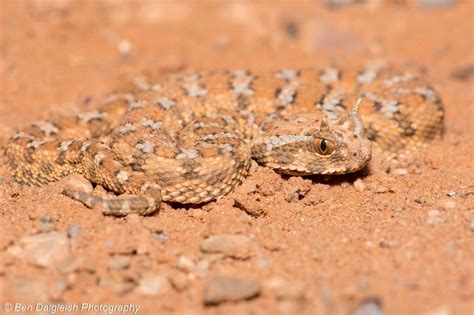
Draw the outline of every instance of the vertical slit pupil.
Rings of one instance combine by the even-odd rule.
[[[323,140],[320,143],[320,148],[323,153],[327,150],[327,143],[325,139],[321,139]]]

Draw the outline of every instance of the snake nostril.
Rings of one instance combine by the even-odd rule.
[[[355,152],[354,151],[353,156],[357,156],[357,152]]]

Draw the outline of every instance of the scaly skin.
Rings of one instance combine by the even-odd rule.
[[[203,71],[178,73],[156,83],[149,78],[139,78],[129,87],[105,100],[96,110],[52,122],[42,121],[14,135],[5,149],[15,179],[22,184],[42,185],[73,173],[80,174],[90,181],[118,194],[129,193],[133,197],[105,199],[83,192],[65,190],[64,193],[89,207],[100,206],[104,214],[125,215],[132,212],[149,215],[158,209],[161,201],[198,204],[210,201],[228,193],[247,176],[252,159],[279,172],[296,175],[321,174],[341,174],[353,172],[365,167],[371,157],[372,143],[388,156],[395,158],[416,150],[442,134],[443,110],[440,100],[426,82],[411,74],[398,74],[388,71],[366,69],[358,72],[343,71],[333,68],[327,68],[320,70],[283,70],[271,72],[231,71]],[[351,114],[350,109],[362,97],[360,115],[357,106]]]

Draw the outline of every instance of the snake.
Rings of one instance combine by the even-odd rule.
[[[116,196],[104,197],[70,188],[64,189],[63,193],[91,208],[99,207],[105,215],[123,216],[132,213],[149,215],[159,210],[161,202],[185,204],[202,204],[224,196],[244,181],[249,173],[252,160],[279,173],[297,176],[318,175],[338,175],[356,172],[366,167],[374,152],[373,147],[393,160],[417,151],[442,135],[444,112],[441,99],[430,84],[419,73],[388,68],[362,67],[348,71],[331,65],[319,68],[266,70],[233,69],[229,70],[184,70],[164,76],[156,73],[137,77],[120,89],[91,104],[92,110],[51,120],[41,120],[15,133],[4,147],[5,153],[14,178],[20,184],[41,186],[75,172],[93,184],[101,186]]]

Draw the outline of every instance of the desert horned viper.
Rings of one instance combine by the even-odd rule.
[[[350,173],[365,167],[371,157],[372,144],[388,155],[395,157],[415,150],[442,134],[443,109],[440,99],[426,81],[411,73],[398,73],[388,69],[365,69],[358,71],[341,71],[333,66],[321,69],[266,71],[231,70],[227,71],[184,71],[157,81],[146,76],[137,78],[122,92],[111,95],[95,110],[55,121],[40,121],[12,136],[4,151],[16,180],[22,184],[40,185],[57,180],[71,173],[76,173],[116,194],[128,193],[133,196],[103,198],[84,192],[65,189],[64,193],[90,207],[99,206],[104,214],[123,215],[130,213],[150,214],[158,209],[161,201],[196,204],[207,202],[228,193],[248,175],[251,159],[279,172],[296,175]]]

